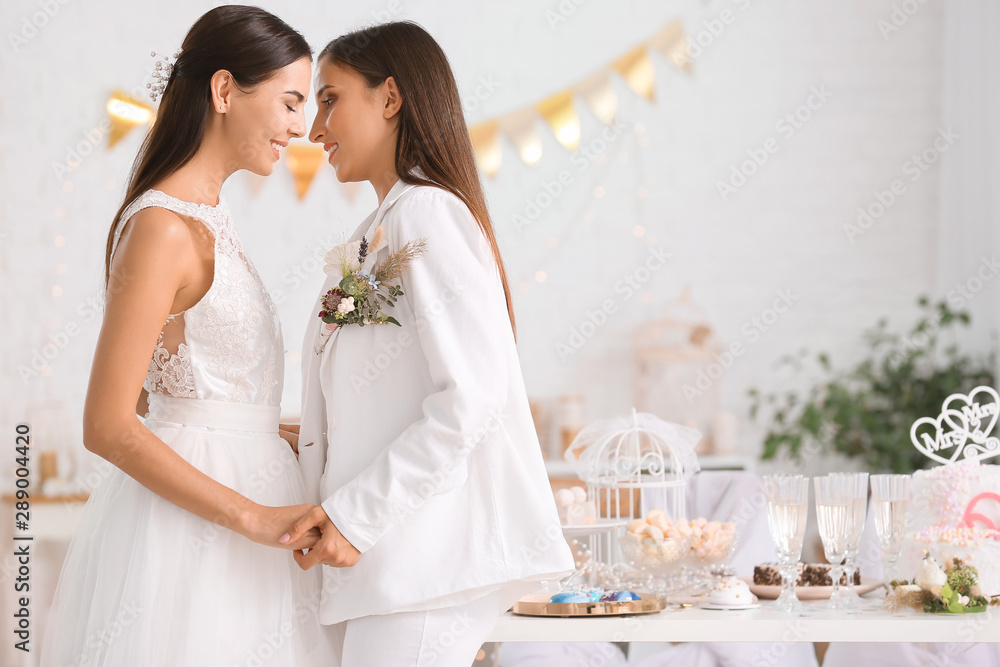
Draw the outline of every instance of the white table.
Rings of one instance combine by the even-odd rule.
[[[805,616],[793,616],[772,610],[770,602],[764,602],[759,609],[744,611],[712,611],[694,607],[681,609],[670,608],[655,614],[618,617],[560,618],[517,616],[508,611],[499,620],[489,641],[498,642],[640,642],[645,641],[668,642],[1000,642],[1000,608],[993,607],[982,613],[965,615],[926,614],[912,610],[890,614],[880,609],[867,610],[856,614],[826,611],[818,608],[822,603],[809,602]]]
[[[737,456],[724,456],[711,455],[698,457],[698,460],[701,470],[712,471],[740,470],[753,471],[755,462],[752,458]],[[545,464],[546,470],[549,477],[566,478],[578,478],[576,469],[571,463],[561,459],[546,459]]]

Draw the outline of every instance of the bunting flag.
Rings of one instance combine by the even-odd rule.
[[[499,138],[499,124],[496,120],[480,124],[470,129],[470,135],[479,168],[491,177],[495,176],[498,171],[502,161],[502,151]]]
[[[689,75],[693,73],[692,62],[690,51],[690,46],[680,20],[675,20],[650,40],[649,45],[663,56],[676,67]]]
[[[493,178],[501,167],[503,151],[501,141],[503,135],[509,140],[524,163],[533,167],[542,157],[542,145],[538,130],[539,120],[544,121],[560,145],[571,152],[580,149],[581,125],[575,99],[579,98],[602,123],[609,125],[615,122],[619,103],[612,76],[620,76],[634,94],[656,102],[655,82],[656,74],[650,52],[660,53],[673,67],[689,75],[693,72],[689,41],[680,20],[676,19],[646,42],[634,48],[579,82],[523,109],[471,126],[469,132],[479,168]],[[156,110],[147,103],[135,99],[116,89],[106,103],[110,119],[109,148],[114,146],[135,127],[155,122]],[[295,143],[286,148],[288,169],[292,173],[298,198],[304,199],[319,168],[324,160],[324,153],[318,145]],[[357,184],[344,183],[344,193],[352,204],[358,192]],[[262,179],[251,179],[251,189],[256,194],[262,186]]]
[[[499,120],[499,124],[506,136],[510,139],[521,158],[528,165],[535,165],[541,157],[542,151],[540,138],[538,134],[536,122],[538,118],[537,110],[532,107],[509,115]]]
[[[106,107],[111,123],[108,146],[113,147],[136,126],[149,124],[155,118],[155,113],[152,107],[148,104],[135,99],[120,90],[114,90],[108,100]]]
[[[290,143],[285,150],[287,154],[286,164],[289,170],[293,175],[296,189],[299,200],[303,200],[323,160],[325,153],[320,145]]]
[[[645,46],[640,46],[615,61],[612,66],[622,77],[633,91],[637,94],[647,98],[653,103],[655,99],[655,72]]]
[[[612,76],[619,75],[634,93],[651,101],[656,102],[655,87],[656,72],[649,51],[660,53],[672,66],[690,75],[692,71],[689,43],[680,19],[673,21],[645,43],[634,48],[578,83],[539,102],[496,119],[489,120],[470,127],[470,133],[480,169],[492,178],[500,168],[502,158],[501,135],[506,136],[524,163],[530,166],[536,165],[542,156],[542,147],[537,128],[539,118],[544,120],[558,142],[567,150],[577,151],[580,144],[580,122],[574,99],[578,96],[601,122],[609,125],[614,122],[618,109],[618,99]]]
[[[599,120],[604,123],[609,125],[613,123],[617,114],[618,100],[610,75],[606,72],[598,72],[578,84],[576,91]]]
[[[569,150],[575,151],[579,148],[580,136],[580,122],[573,104],[573,90],[568,90],[551,97],[537,105],[538,112],[546,121],[552,130],[558,142]]]

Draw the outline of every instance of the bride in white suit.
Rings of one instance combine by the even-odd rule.
[[[402,326],[343,324],[331,333],[314,310],[303,348],[304,397],[299,452],[308,488],[320,505],[306,515],[281,539],[293,542],[314,526],[323,534],[314,548],[295,557],[304,569],[323,564],[324,584],[320,614],[341,649],[343,665],[470,665],[499,615],[521,596],[570,573],[574,562],[562,534],[531,419],[516,350],[513,315],[504,267],[497,249],[454,77],[443,51],[421,27],[399,21],[358,31],[332,41],[319,56],[315,84],[319,111],[309,138],[324,145],[340,181],[370,181],[380,205],[356,230],[350,240],[385,238],[379,249],[366,257],[360,269],[369,271],[408,242],[424,240],[424,249],[397,281],[404,294],[386,312]],[[338,286],[343,274],[334,266],[321,294]]]

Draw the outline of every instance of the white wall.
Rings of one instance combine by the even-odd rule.
[[[536,168],[525,167],[507,145],[502,170],[487,186],[496,227],[510,268],[520,326],[520,347],[529,395],[543,397],[583,389],[591,418],[621,413],[631,405],[631,335],[637,323],[659,316],[662,305],[689,284],[725,342],[744,341],[747,351],[722,378],[724,406],[745,418],[747,387],[780,388],[797,381],[771,371],[777,357],[803,346],[828,350],[843,364],[863,353],[857,334],[883,315],[902,327],[913,317],[915,296],[931,290],[936,256],[938,166],[923,173],[870,229],[851,243],[844,231],[877,191],[887,190],[912,154],[931,146],[941,124],[941,4],[928,0],[898,30],[884,37],[877,22],[891,19],[893,2],[691,1],[410,2],[263,2],[303,32],[317,49],[347,28],[392,15],[418,20],[436,36],[449,54],[464,92],[471,96],[482,78],[496,83],[496,90],[468,108],[471,124],[528,105],[600,68],[678,16],[707,43],[709,22],[728,9],[732,21],[703,49],[689,78],[657,58],[657,102],[637,98],[618,81],[624,132],[583,172],[542,126],[544,157]],[[51,167],[101,123],[109,90],[140,86],[150,65],[149,51],[173,52],[190,24],[213,3],[179,0],[150,7],[136,3],[67,0],[38,32],[15,50],[9,39],[41,10],[38,0],[14,0],[3,5],[0,192],[0,271],[4,277],[0,411],[4,425],[23,418],[28,402],[55,397],[69,402],[77,429],[100,317],[87,303],[98,294],[106,229],[122,195],[125,176],[140,140],[138,131],[110,151],[102,142],[63,180]],[[332,232],[348,234],[376,203],[366,185],[352,206],[326,164],[305,202],[296,201],[289,172],[280,167],[255,195],[246,176],[237,174],[224,188],[249,253],[280,302],[287,348],[284,414],[298,413],[300,340],[322,277],[317,267],[298,288],[288,278],[323,249],[318,240]],[[620,312],[577,352],[562,360],[555,347],[605,298],[617,298]],[[672,259],[630,300],[615,292],[615,283],[643,263],[652,245],[672,253]],[[563,170],[571,170],[574,182],[522,233],[510,221]],[[716,184],[772,137],[779,150],[725,202]],[[80,329],[49,364],[52,374],[20,380],[17,369],[70,324]],[[790,290],[798,300],[759,340],[749,340],[743,327],[772,303],[778,290]],[[814,88],[831,95],[791,137],[775,125],[808,101]],[[742,423],[740,451],[757,452],[760,431]],[[583,109],[585,146],[602,131],[597,119]],[[550,13],[571,8],[553,27]]]

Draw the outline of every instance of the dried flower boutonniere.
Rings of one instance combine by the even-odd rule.
[[[341,279],[337,287],[326,292],[321,299],[319,316],[323,322],[320,338],[316,346],[316,354],[321,353],[333,332],[342,325],[353,324],[363,325],[392,324],[402,326],[396,319],[384,313],[381,309],[392,307],[403,292],[400,286],[388,282],[398,278],[408,269],[411,261],[423,253],[426,243],[424,239],[410,240],[401,249],[389,253],[384,260],[367,271],[362,268],[367,256],[378,251],[384,240],[384,229],[379,225],[370,242],[363,236],[361,240],[338,245],[329,251],[325,257],[326,264],[324,270],[328,275],[339,275]]]

